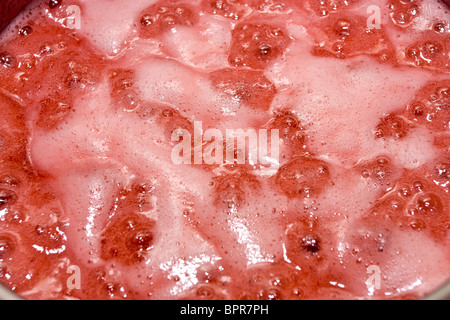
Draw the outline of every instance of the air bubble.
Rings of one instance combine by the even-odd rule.
[[[424,187],[422,182],[421,181],[417,181],[413,183],[414,188],[419,191],[422,191]]]
[[[405,187],[401,188],[400,192],[399,192],[402,197],[410,197],[412,193],[411,194],[411,189],[408,187]]]
[[[13,208],[13,209],[9,211],[5,218],[9,223],[14,224],[19,224],[23,222],[26,218],[26,215],[23,208]]]
[[[12,204],[17,200],[17,196],[15,192],[7,189],[0,189],[0,209],[4,209],[3,208]]]
[[[304,237],[303,237],[301,241],[301,247],[305,249],[307,251],[314,254],[318,252],[320,248],[319,244],[319,240],[318,238],[314,236],[309,235]]]
[[[324,9],[322,9],[319,11],[319,15],[323,17],[328,16],[329,13],[328,10]]]
[[[280,291],[276,289],[273,288],[260,292],[259,297],[263,299],[264,300],[280,300],[282,299],[282,295]]]
[[[52,9],[54,9],[60,7],[62,4],[62,0],[51,0],[48,2],[48,6]]]
[[[415,60],[416,59],[420,56],[420,49],[416,47],[411,47],[406,50],[406,57],[411,60]]]
[[[447,163],[443,163],[436,165],[435,169],[437,174],[439,178],[444,179],[450,179],[450,173],[449,164]]]
[[[441,22],[438,22],[433,25],[433,30],[438,33],[444,33],[445,31],[445,24]]]
[[[113,296],[117,294],[120,290],[119,284],[111,282],[108,282],[104,284],[103,288],[105,291],[109,296]]]
[[[50,45],[45,43],[45,44],[42,45],[39,50],[40,55],[45,55],[53,53],[53,49]]]
[[[437,195],[431,194],[427,194],[420,197],[417,202],[417,207],[420,212],[428,214],[438,214],[442,212],[443,205],[440,199]]]
[[[129,239],[127,244],[128,248],[134,251],[147,251],[151,249],[153,245],[153,241],[154,237],[152,232],[147,230],[142,230],[137,232]]]
[[[416,6],[412,6],[406,10],[398,10],[391,13],[391,18],[394,23],[399,26],[403,27],[409,25],[418,14],[418,10]]]
[[[173,116],[174,114],[173,110],[169,109],[164,109],[162,112],[163,117],[164,117],[168,118]]]
[[[419,117],[423,115],[424,115],[425,111],[424,112],[425,108],[422,104],[416,104],[411,107],[411,112],[412,112],[414,116]]]
[[[284,36],[284,32],[279,28],[276,28],[271,30],[271,35],[274,36],[278,37],[282,37]]]
[[[259,49],[259,54],[262,56],[266,56],[270,55],[270,54],[272,50],[270,46],[266,45],[262,45]]]
[[[147,14],[145,15],[141,18],[140,22],[143,27],[147,27],[153,24],[154,24],[154,19],[151,15]]]
[[[15,246],[13,240],[9,237],[5,235],[0,235],[0,260],[2,260],[11,256],[15,249]]]
[[[9,53],[5,51],[1,52],[0,53],[0,64],[6,67],[10,68],[15,66],[16,64],[16,60],[14,56]]]
[[[344,50],[344,46],[342,42],[337,42],[333,44],[332,49],[336,54],[337,58],[345,58],[345,56],[343,52]]]

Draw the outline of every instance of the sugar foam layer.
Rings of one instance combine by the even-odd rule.
[[[448,10],[440,1],[337,1],[334,7],[312,1],[267,0],[211,1],[101,1],[65,0],[51,6],[40,0],[15,20],[0,40],[0,106],[5,116],[0,128],[0,161],[0,281],[26,298],[221,299],[420,298],[449,279],[450,254],[449,177],[449,122],[450,18]],[[269,166],[258,162],[207,164],[175,164],[172,151],[181,141],[172,139],[182,131],[190,133],[193,150],[206,150],[214,141],[199,140],[209,128],[224,134],[231,129],[279,130],[279,157]],[[380,30],[367,27],[370,5],[380,7]],[[76,266],[81,274],[80,288],[69,287],[67,269]],[[248,159],[250,150],[236,149],[234,153]],[[204,132],[194,130],[200,121]],[[29,33],[18,32],[26,26]]]

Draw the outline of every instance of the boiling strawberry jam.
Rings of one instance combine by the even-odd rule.
[[[416,299],[424,296],[450,279],[450,126],[450,7],[442,0],[301,1],[287,0],[138,0],[134,1],[36,0],[0,34],[0,282],[24,298],[47,299]],[[233,159],[176,164],[173,151],[181,141],[203,152],[222,145],[217,133],[239,129],[266,130],[277,133],[278,158],[271,154],[265,164],[254,160],[245,146],[232,151]],[[200,122],[203,134],[215,129],[215,140],[195,133]],[[229,151],[228,146],[215,149],[215,157]],[[240,154],[246,163],[235,161]]]

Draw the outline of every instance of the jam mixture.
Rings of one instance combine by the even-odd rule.
[[[426,295],[450,279],[450,7],[442,0],[303,0],[108,0],[35,0],[0,35],[0,282],[26,299],[416,299]],[[245,149],[236,148],[236,156],[244,154],[245,164],[225,160],[221,163],[175,164],[172,152],[179,140],[172,139],[178,129],[194,134],[194,122],[201,122],[203,130],[214,129],[224,133],[230,129],[279,130],[279,158],[271,158],[271,166],[250,161]],[[199,145],[206,150],[212,141],[204,138]]]

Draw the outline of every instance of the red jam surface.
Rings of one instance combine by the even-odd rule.
[[[426,295],[450,279],[450,8],[440,0],[303,1],[285,0],[146,0],[124,1],[52,0],[34,2],[0,35],[0,282],[27,299],[415,299]],[[252,162],[213,164],[174,164],[172,132],[182,129],[192,133],[196,121],[201,121],[203,130],[253,129],[279,130],[279,156],[274,167]]]

